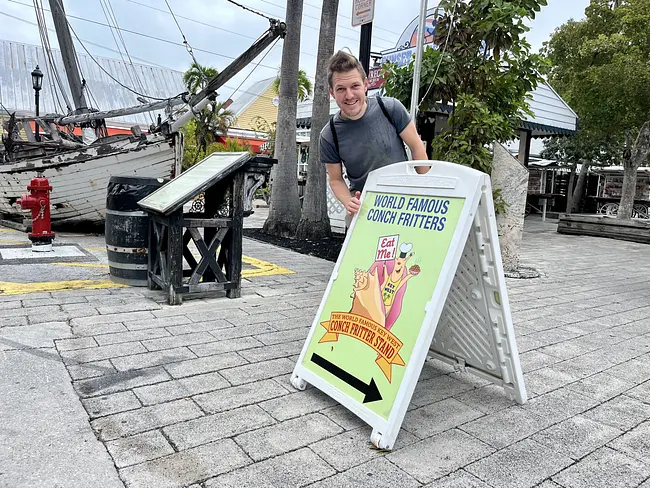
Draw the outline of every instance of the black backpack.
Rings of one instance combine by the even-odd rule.
[[[340,155],[339,144],[337,135],[334,124],[334,116],[332,116],[329,121],[330,129],[332,133],[333,139],[337,153],[339,154],[339,158],[343,161]],[[377,95],[376,97],[375,97],[383,113],[386,118],[391,124],[397,132],[397,130],[393,123],[392,119],[388,113],[384,103],[381,97]],[[408,156],[404,147],[404,144],[402,144],[402,148],[404,152],[404,161],[408,160]]]

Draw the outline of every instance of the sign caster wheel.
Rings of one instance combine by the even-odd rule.
[[[372,443],[377,449],[384,450],[392,450],[392,444],[386,435],[382,435],[379,431],[373,430],[371,434],[371,438],[370,439]]]
[[[291,383],[294,387],[295,388],[299,390],[305,390],[306,386],[307,386],[307,382],[298,376],[296,375],[292,375],[291,379]]]

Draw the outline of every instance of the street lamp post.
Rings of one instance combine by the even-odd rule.
[[[35,69],[31,72],[33,88],[35,92],[35,114],[37,118],[39,115],[39,96],[42,85],[43,74],[40,70],[38,64]],[[38,121],[36,119],[35,124],[35,135],[36,141],[40,142],[39,127]]]

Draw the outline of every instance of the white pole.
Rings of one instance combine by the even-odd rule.
[[[416,49],[416,58],[414,68],[410,113],[412,121],[415,122],[417,115],[417,108],[419,104],[419,90],[424,42],[424,29],[427,13],[427,8],[428,0],[421,0],[419,21],[418,26],[418,33]]]

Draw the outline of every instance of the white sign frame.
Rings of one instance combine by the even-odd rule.
[[[357,27],[374,21],[375,0],[353,0],[352,7],[352,14],[351,19],[352,27]],[[359,12],[359,8],[364,8],[358,4],[369,2],[370,3],[369,9]]]
[[[456,272],[472,229],[476,232],[477,224],[488,228],[477,229],[491,239],[491,255],[493,267],[493,280],[499,295],[497,301],[501,311],[498,343],[500,347],[505,341],[508,355],[507,371],[499,376],[490,371],[483,371],[479,365],[468,370],[503,386],[508,397],[520,403],[526,403],[526,393],[515,341],[500,253],[489,176],[473,169],[451,163],[439,161],[410,161],[391,165],[371,172],[364,188],[362,202],[368,192],[378,192],[421,195],[430,197],[461,198],[465,201],[436,285],[431,298],[425,307],[426,314],[388,419],[383,418],[302,365],[306,353],[313,336],[319,329],[322,312],[333,285],[337,278],[340,265],[355,227],[358,215],[354,218],[311,328],[291,377],[291,384],[298,389],[304,389],[308,382],[343,405],[373,428],[371,440],[376,447],[382,449],[392,449],[395,442],[438,326]],[[455,358],[447,355],[452,352],[439,345],[435,348],[435,354],[448,362],[464,365],[464,358]],[[431,171],[423,175],[417,174],[414,167],[419,165],[432,165]],[[491,323],[481,324],[492,333],[496,320],[491,318]],[[477,290],[480,299],[484,299],[488,290]],[[497,357],[498,364],[503,365],[503,357]],[[483,281],[478,279],[480,289]]]

